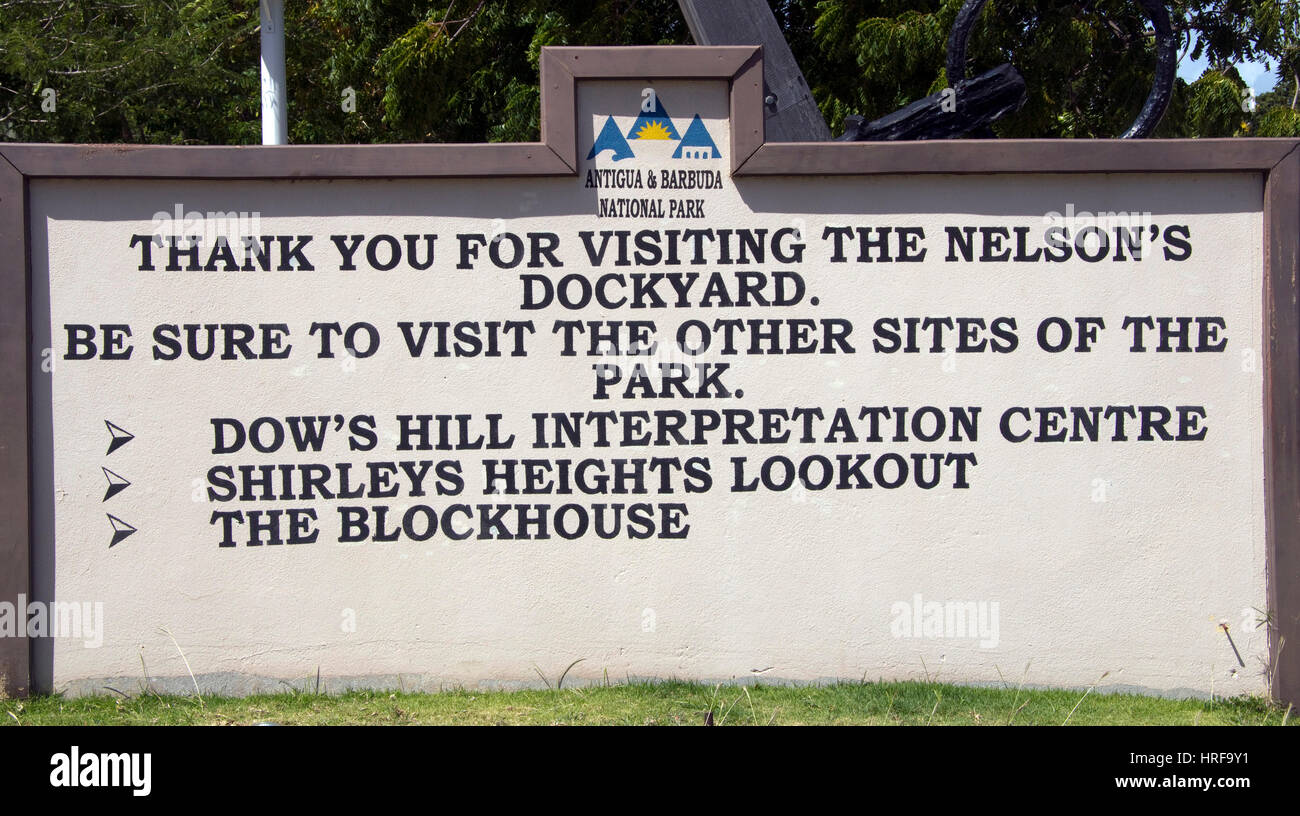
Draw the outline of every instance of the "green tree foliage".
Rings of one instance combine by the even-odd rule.
[[[1300,137],[1300,23],[1300,3],[1291,2],[1265,5],[1260,29],[1267,44],[1267,53],[1277,64],[1278,81],[1272,91],[1260,95],[1251,130],[1252,135],[1272,137]]]
[[[543,45],[688,44],[689,35],[675,0],[597,0],[550,0],[499,0],[493,3],[470,0],[437,7],[411,21],[411,25],[354,68],[360,72],[374,71],[383,80],[382,98],[376,100],[392,137],[410,140],[460,141],[537,139],[538,130],[538,65]],[[333,0],[334,8],[322,11],[343,20],[351,3]]]
[[[1293,74],[1281,78],[1273,90],[1259,96],[1257,104],[1257,110],[1253,124],[1252,135],[1267,137],[1300,137],[1300,107],[1296,92],[1297,87],[1296,78]]]
[[[995,129],[1003,137],[1108,137],[1122,134],[1141,109],[1155,76],[1156,47],[1149,19],[1138,4],[1129,0],[1097,0],[1093,2],[1044,2],[1037,0],[989,0],[972,34],[968,50],[968,77],[1010,61],[1026,79],[1029,97],[1023,109],[996,124]],[[859,113],[872,119],[951,83],[944,73],[948,34],[963,0],[931,0],[927,2],[881,2],[846,0],[818,3],[815,37],[822,56],[834,66],[808,79],[833,131],[841,130],[844,115]],[[1241,131],[1245,85],[1227,66],[1244,59],[1266,58],[1281,53],[1285,24],[1294,32],[1293,2],[1242,0],[1193,1],[1167,3],[1185,58],[1206,57],[1213,68],[1202,79],[1190,84],[1178,79],[1170,108],[1156,136],[1224,136]]]
[[[181,4],[152,0],[117,1],[105,0],[0,0],[0,134],[9,140],[97,142],[188,142],[243,143],[258,139],[260,107],[256,3],[227,0],[198,0]]]
[[[538,56],[545,45],[685,44],[691,41],[676,0],[295,0],[287,3],[290,138],[297,143],[526,140],[538,137]],[[0,138],[36,141],[81,141],[255,144],[260,139],[257,0],[0,0]],[[1155,46],[1142,8],[1131,0],[989,0],[970,39],[968,76],[1009,61],[1025,76],[1030,93],[1025,108],[995,125],[1003,137],[1107,137],[1122,133],[1143,105],[1154,72]],[[770,4],[834,133],[848,114],[878,117],[951,83],[944,73],[947,36],[962,0],[771,0]],[[1296,0],[1179,0],[1169,5],[1184,57],[1207,58],[1210,67],[1199,80],[1178,83],[1159,136],[1299,135],[1300,122],[1293,97],[1300,56]],[[1279,69],[1279,91],[1262,96],[1253,115],[1243,103],[1246,88],[1231,65],[1245,59],[1267,59]],[[56,93],[53,111],[47,109],[48,88]]]

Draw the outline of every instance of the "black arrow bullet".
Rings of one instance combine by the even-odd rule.
[[[128,442],[136,437],[135,436],[109,421],[105,419],[105,423],[112,437],[111,441],[106,454],[109,455]]]
[[[113,537],[109,545],[110,548],[114,546],[137,531],[135,527],[110,514],[106,514],[113,529]]]
[[[108,486],[102,501],[106,501],[129,486],[131,482],[118,474],[110,470],[105,467],[101,467],[108,482]]]

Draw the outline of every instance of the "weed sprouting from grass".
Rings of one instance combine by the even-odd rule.
[[[553,686],[550,681],[538,666],[535,663],[532,667],[547,689],[551,689],[560,690],[567,675],[575,666],[587,659],[585,658],[578,658],[568,665],[559,676],[555,685]],[[608,674],[606,670],[605,677],[606,685],[608,685]]]
[[[145,696],[152,695],[156,697],[158,696],[153,690],[150,683],[143,650],[143,646],[140,646],[138,653],[142,670],[142,677],[140,689],[140,695]]]
[[[725,724],[728,716],[733,707],[745,696],[745,690],[742,685],[742,694],[738,695],[730,704],[719,705],[719,696],[724,686],[721,682],[713,685],[707,707],[704,716],[704,723],[709,726]]]
[[[1286,644],[1286,640],[1285,635],[1277,635],[1277,645],[1275,653],[1272,655],[1272,659],[1266,669],[1265,675],[1267,687],[1271,696],[1276,689],[1276,670],[1278,665],[1281,661],[1281,657]]]
[[[934,692],[935,699],[935,703],[926,721],[926,725],[930,725],[933,720],[933,718],[938,709],[942,699],[942,695],[937,689]]]
[[[185,666],[193,683],[195,690],[195,694],[201,708],[205,708],[199,685],[186,656],[180,646],[176,639],[167,627],[160,627],[160,631],[164,633],[171,639]]]
[[[558,679],[556,686],[557,690],[561,688],[565,678],[571,669],[575,667],[579,662],[584,662],[586,658],[578,658],[571,663],[561,674]]]
[[[1110,671],[1104,671],[1101,675],[1093,684],[1088,687],[1068,715],[1062,725],[1066,725],[1070,720],[1088,695],[1093,691],[1098,684],[1109,675]]]
[[[1028,704],[1028,701],[1023,705],[1018,708],[1015,707],[1019,700],[1020,694],[1022,690],[1030,668],[1032,661],[1028,661],[1020,682],[1016,689],[1012,704],[1013,709],[1008,719],[1007,725],[1011,725],[1014,720],[1016,715]]]
[[[752,698],[747,687],[742,687],[743,689],[751,711],[751,715],[755,725],[758,721],[756,710],[755,710]]]

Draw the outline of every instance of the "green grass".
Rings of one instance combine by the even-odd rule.
[[[265,721],[305,725],[373,724],[378,725],[442,724],[515,725],[704,725],[710,718],[715,725],[822,724],[889,725],[1141,725],[1294,725],[1299,718],[1261,698],[1246,697],[1223,700],[1175,700],[1136,695],[973,687],[917,682],[846,683],[814,686],[708,685],[679,682],[661,682],[544,690],[482,692],[460,689],[431,694],[369,691],[332,695],[293,693],[234,698],[163,697],[148,693],[133,697],[91,697],[72,699],[50,696],[0,701],[0,721],[7,725],[247,725]]]

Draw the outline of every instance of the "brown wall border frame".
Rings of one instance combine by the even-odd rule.
[[[30,524],[29,423],[30,304],[26,179],[0,152],[0,288],[0,377],[5,384],[0,390],[0,600],[12,603],[29,594],[31,546]],[[0,637],[0,695],[24,696],[30,691],[30,646],[23,630],[15,637]],[[25,610],[15,610],[16,622],[26,620]]]
[[[1258,174],[1264,182],[1263,320],[1269,331],[1264,346],[1264,452],[1271,692],[1276,699],[1300,704],[1300,287],[1300,139],[1104,140],[990,140],[889,143],[764,143],[761,47],[656,46],[652,47],[544,48],[541,57],[541,141],[534,143],[207,147],[107,145],[0,144],[0,377],[8,386],[0,390],[0,601],[29,594],[32,562],[29,411],[33,354],[31,331],[28,186],[33,179],[67,178],[290,179],[423,178],[577,175],[578,157],[575,84],[586,79],[724,79],[730,84],[731,166],[733,176],[774,176],[917,174],[1228,172]],[[29,694],[31,677],[30,642],[20,638],[0,638],[0,684],[11,697]]]

